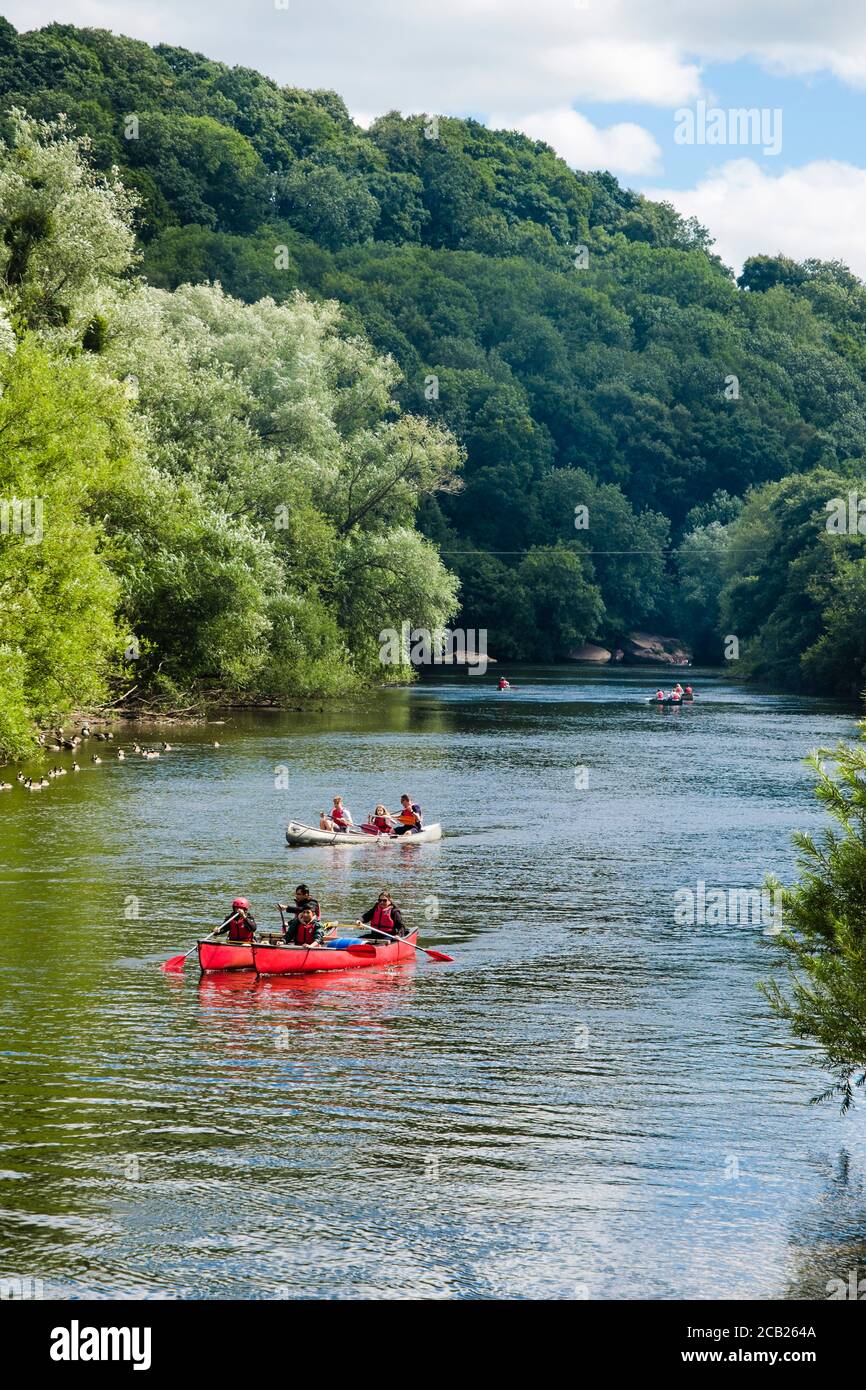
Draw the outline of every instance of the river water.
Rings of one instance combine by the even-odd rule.
[[[771,928],[760,920],[681,924],[673,912],[678,888],[760,888],[766,870],[792,875],[791,829],[822,825],[803,758],[809,749],[854,734],[856,711],[841,704],[747,690],[712,673],[691,673],[700,694],[693,708],[658,710],[643,703],[653,681],[635,670],[522,669],[512,694],[497,695],[493,678],[448,676],[314,713],[255,713],[167,734],[176,747],[157,761],[90,761],[37,796],[16,788],[0,797],[1,952],[0,957],[0,1276],[41,1279],[46,1297],[825,1298],[827,1280],[866,1273],[866,1138],[863,1115],[808,1103],[826,1082],[810,1055],[769,1013],[755,985],[776,967]],[[328,917],[353,920],[385,883],[425,941],[456,957],[305,980],[274,980],[161,973],[158,965],[222,919],[235,892],[247,894],[262,924],[299,881],[310,882]],[[358,819],[381,798],[393,807],[405,789],[446,829],[440,844],[288,849],[283,832],[289,817],[312,820],[339,790]]]

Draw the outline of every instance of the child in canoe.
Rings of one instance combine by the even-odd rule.
[[[347,831],[354,823],[350,811],[344,805],[341,796],[335,795],[333,799],[333,806],[328,816],[323,811],[320,816],[320,828],[329,831]]]
[[[233,900],[232,907],[232,913],[214,934],[220,934],[227,930],[229,940],[245,942],[253,940],[257,930],[257,925],[250,908],[248,900],[242,897],[238,897]]]
[[[325,927],[320,920],[315,916],[310,908],[305,908],[298,913],[294,921],[289,923],[281,939],[289,944],[317,947],[321,945],[325,934]]]
[[[387,809],[384,805],[378,804],[363,829],[374,831],[381,834],[393,834],[397,819]]]

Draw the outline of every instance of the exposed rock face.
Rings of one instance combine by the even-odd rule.
[[[611,652],[607,649],[595,644],[588,643],[569,652],[568,659],[572,661],[605,664],[611,661]]]
[[[691,652],[686,645],[677,638],[642,632],[631,632],[622,639],[623,659],[627,662],[642,662],[669,665],[688,665],[691,661]]]

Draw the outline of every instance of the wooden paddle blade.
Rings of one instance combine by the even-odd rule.
[[[161,971],[172,971],[180,969],[182,970],[185,964],[186,958],[185,954],[171,958],[163,963],[161,967]]]

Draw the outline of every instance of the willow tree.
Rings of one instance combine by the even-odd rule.
[[[815,1101],[840,1096],[843,1112],[852,1106],[856,1089],[866,1087],[866,720],[858,744],[819,750],[808,759],[816,774],[816,796],[835,822],[817,839],[803,831],[795,833],[800,880],[786,889],[774,881],[770,885],[779,891],[784,927],[775,939],[788,957],[788,979],[784,984],[774,980],[760,986],[777,1014],[788,1022],[796,1036],[818,1046],[822,1064],[835,1080]]]

